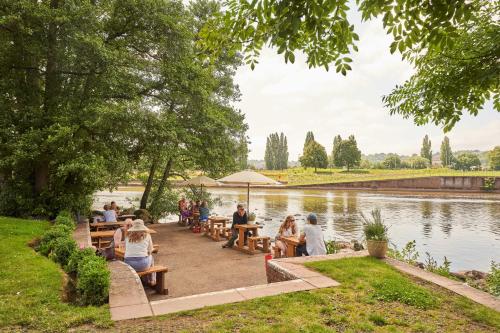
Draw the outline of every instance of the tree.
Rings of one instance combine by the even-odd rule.
[[[268,136],[266,144],[265,157],[266,168],[270,170],[282,170],[288,168],[288,156],[289,156],[287,144],[287,140],[283,133],[273,133]]]
[[[465,171],[472,170],[470,169],[474,167],[478,168],[481,167],[481,163],[478,156],[476,154],[472,153],[463,153],[458,155],[455,161],[455,169],[457,169]]]
[[[500,33],[500,27],[496,22],[499,11],[497,2],[488,0],[420,1],[389,0],[384,1],[360,0],[355,2],[364,21],[381,17],[387,33],[394,37],[389,50],[392,54],[397,51],[415,66],[417,72],[401,86],[397,86],[391,94],[382,98],[392,114],[400,114],[406,117],[413,117],[416,124],[424,124],[430,121],[444,126],[445,131],[449,131],[467,109],[471,115],[476,115],[486,101],[493,96],[495,110],[500,111],[500,100],[498,76],[499,45],[496,38]],[[295,52],[304,52],[309,67],[323,66],[328,70],[331,66],[344,75],[351,69],[350,53],[358,51],[356,44],[359,38],[347,15],[350,8],[347,1],[300,0],[286,1],[271,1],[261,0],[251,1],[228,0],[226,14],[209,24],[202,32],[203,42],[206,48],[214,52],[231,42],[235,51],[243,51],[246,61],[253,69],[257,63],[262,47],[267,44],[284,56],[285,62],[295,62]]]
[[[430,165],[432,165],[432,155],[431,142],[426,134],[423,140],[420,156],[425,158],[429,160]]]
[[[429,160],[426,158],[419,156],[412,156],[407,160],[402,162],[402,163],[406,162],[407,163],[409,168],[416,169],[424,169],[428,167],[429,167]]]
[[[343,166],[342,165],[342,161],[341,163],[339,152],[340,150],[340,146],[342,142],[342,139],[340,135],[336,135],[338,136],[334,137],[333,144],[331,160],[332,166],[339,167]]]
[[[357,148],[357,143],[354,136],[350,135],[348,139],[340,142],[336,157],[339,166],[345,166],[348,172],[352,167],[359,165],[361,158],[361,151]]]
[[[440,150],[440,158],[443,166],[446,167],[452,166],[451,165],[454,159],[449,140],[447,136],[445,136],[442,142]]]
[[[308,131],[306,135],[306,137],[304,145],[304,148],[303,146],[304,150],[306,146],[311,142],[315,140],[314,137],[314,135],[312,131]]]
[[[500,146],[496,146],[493,150],[489,152],[489,165],[492,170],[500,170]]]
[[[382,164],[386,169],[399,169],[401,166],[401,161],[400,157],[396,154],[388,154],[385,158]]]
[[[326,151],[324,147],[320,144],[313,140],[308,143],[304,150],[304,154],[299,159],[302,166],[306,168],[309,167],[314,167],[316,173],[317,168],[326,168],[328,165],[328,159]]]

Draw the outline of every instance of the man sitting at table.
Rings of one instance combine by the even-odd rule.
[[[307,223],[304,227],[300,237],[300,242],[305,241],[305,244],[299,245],[296,249],[296,255],[299,256],[306,255],[304,256],[326,255],[326,249],[322,231],[321,227],[317,223],[317,216],[312,213],[307,216]]]
[[[236,239],[238,238],[239,231],[238,230],[235,226],[241,224],[248,224],[248,220],[247,213],[246,213],[244,205],[240,203],[240,204],[237,205],[237,211],[233,213],[233,220],[231,228],[231,238],[221,247],[226,248],[232,248]],[[244,242],[246,243],[248,234],[248,232],[245,232]],[[243,240],[239,240],[240,242]]]
[[[111,209],[109,205],[105,204],[103,208],[104,208],[104,212],[103,213],[105,222],[117,222],[117,218],[116,211]]]

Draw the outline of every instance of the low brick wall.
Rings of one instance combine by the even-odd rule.
[[[266,268],[267,282],[272,283],[293,280],[298,278],[293,274],[294,273],[289,272],[278,264],[276,261],[271,260],[267,262]]]

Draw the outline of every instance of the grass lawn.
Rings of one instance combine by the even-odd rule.
[[[218,306],[148,319],[118,322],[114,329],[136,332],[151,330],[169,332],[287,332],[498,332],[500,328],[500,314],[438,287],[403,275],[381,261],[371,258],[352,258],[339,260],[319,262],[307,265],[335,279],[341,283],[340,287],[268,297],[245,302]]]
[[[447,168],[423,169],[418,170],[408,169],[393,170],[381,169],[356,169],[349,172],[341,169],[319,169],[316,174],[313,168],[306,169],[298,167],[285,170],[264,170],[259,172],[278,181],[288,182],[288,185],[300,185],[343,182],[362,181],[391,179],[408,178],[436,176],[479,176],[500,177],[500,171],[469,171],[465,172],[457,170],[452,170]]]
[[[64,331],[68,328],[88,324],[97,327],[107,327],[112,324],[107,306],[97,307],[78,307],[60,301],[64,274],[58,265],[47,258],[40,255],[27,245],[29,241],[43,233],[50,226],[47,222],[0,217],[0,252],[2,256],[0,268],[0,331],[42,331],[53,332]]]

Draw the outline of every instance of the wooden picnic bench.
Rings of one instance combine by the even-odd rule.
[[[233,226],[237,229],[238,229],[239,233],[238,237],[237,246],[232,248],[234,248],[245,253],[251,254],[255,254],[255,245],[255,241],[259,239],[258,234],[258,229],[262,227],[261,226],[256,224],[238,224]],[[255,239],[251,242],[254,244],[254,248],[252,249],[244,246],[245,232],[250,231],[251,231],[254,238]]]
[[[90,232],[91,239],[97,239],[97,247],[100,248],[104,244],[103,240],[105,239],[109,239],[113,238],[115,231],[116,230],[106,230],[102,231],[98,231]],[[156,234],[157,233],[155,229],[150,229],[149,228],[148,233],[152,234]]]
[[[166,288],[166,273],[168,272],[168,268],[164,266],[158,265],[159,266],[154,266],[145,271],[137,272],[138,276],[141,277],[152,274],[152,273],[156,273],[156,284],[155,288],[157,293],[165,295],[168,295],[168,288]]]
[[[262,236],[251,236],[253,237],[248,237],[248,245],[249,251],[251,251],[260,250],[265,253],[269,253],[270,251],[270,237]]]
[[[115,248],[114,253],[115,251],[115,258],[120,260],[124,260],[125,251],[124,248],[122,248],[118,247],[120,248]],[[155,244],[154,246],[153,244],[153,249],[152,253],[158,253],[159,249],[159,245]]]
[[[92,229],[96,229],[94,230],[99,231],[103,229],[116,229],[124,226],[125,224],[125,222],[93,222],[95,223],[90,223],[89,226]]]

